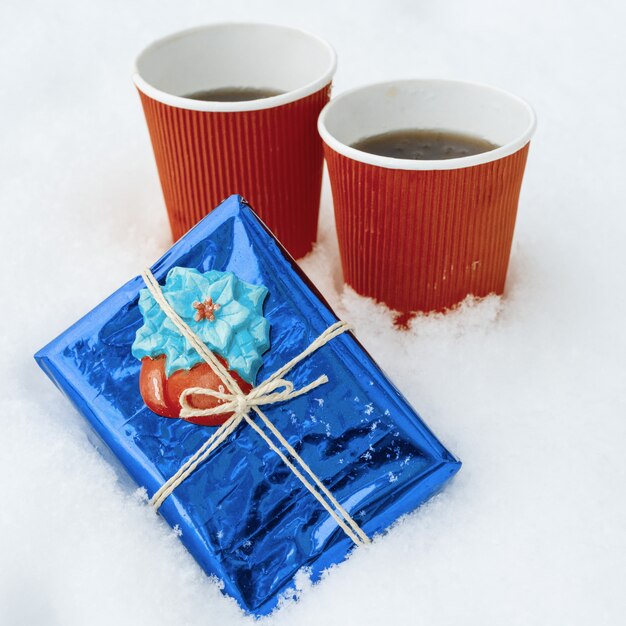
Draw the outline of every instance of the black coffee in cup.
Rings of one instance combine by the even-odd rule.
[[[406,129],[379,134],[362,139],[351,145],[355,149],[381,156],[403,159],[422,160],[441,160],[465,157],[486,152],[494,149],[498,146],[482,138],[463,133],[434,129]]]
[[[207,101],[233,102],[242,101],[247,101],[272,97],[286,92],[267,88],[239,87],[224,87],[215,89],[197,91],[184,95],[183,97],[196,100]]]

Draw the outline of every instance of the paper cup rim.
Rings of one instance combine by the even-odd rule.
[[[417,79],[403,79],[372,83],[347,90],[329,101],[321,111],[318,120],[318,131],[324,143],[336,152],[353,160],[387,169],[424,171],[425,170],[449,170],[460,169],[480,165],[498,160],[515,153],[529,143],[535,131],[537,123],[536,113],[528,102],[512,93],[500,88],[488,84],[472,81],[432,78],[419,78]],[[404,159],[376,155],[356,149],[336,139],[326,128],[326,118],[329,112],[336,103],[360,91],[374,87],[383,88],[401,85],[407,85],[416,83],[441,83],[454,84],[477,87],[495,92],[516,101],[524,107],[529,117],[529,123],[525,131],[513,140],[493,150],[470,156],[441,160],[426,160]]]
[[[277,24],[262,22],[234,21],[225,21],[206,24],[193,27],[179,31],[158,39],[148,45],[137,55],[133,67],[133,82],[140,91],[154,100],[173,107],[204,112],[231,112],[260,110],[274,108],[295,102],[315,93],[330,83],[336,71],[337,63],[337,54],[329,42],[322,38],[303,29]],[[330,62],[325,72],[317,79],[293,90],[274,96],[254,100],[230,102],[212,101],[201,101],[174,95],[159,89],[146,81],[140,74],[138,67],[141,57],[156,47],[199,31],[232,26],[237,27],[267,27],[288,30],[308,37],[320,44],[329,54]]]

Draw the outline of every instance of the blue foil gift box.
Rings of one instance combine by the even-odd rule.
[[[264,406],[262,411],[368,538],[375,536],[437,492],[461,465],[440,443],[351,333],[342,333],[299,363],[285,376],[299,389],[325,374],[329,381],[293,399]],[[356,544],[282,459],[247,422],[243,422],[162,503],[159,512],[171,526],[180,529],[181,539],[206,573],[221,578],[225,591],[250,613],[261,616],[274,610],[281,596],[293,589],[296,573],[305,567],[315,581],[326,568],[343,560]],[[137,276],[35,355],[40,366],[81,412],[138,485],[153,496],[205,442],[217,428],[157,415],[147,407],[138,389],[142,363],[133,353],[133,344],[145,321],[138,303],[145,281]],[[269,328],[269,344],[256,375],[257,385],[302,351],[338,319],[291,258],[239,196],[231,196],[190,231],[150,269],[161,286],[172,268],[189,268],[210,277],[212,272],[232,274],[249,286],[263,286],[267,292],[260,308]],[[255,422],[289,459],[290,455],[260,420]]]

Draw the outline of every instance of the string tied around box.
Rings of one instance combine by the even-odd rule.
[[[227,414],[232,414],[177,471],[161,487],[149,501],[156,511],[172,492],[192,474],[237,428],[242,422],[246,422],[282,460],[301,483],[318,501],[350,539],[358,546],[370,544],[371,540],[264,413],[260,407],[288,401],[305,394],[328,382],[327,375],[322,375],[310,383],[298,389],[291,381],[283,378],[292,368],[336,337],[351,329],[343,320],[332,324],[305,349],[246,394],[228,370],[176,312],[165,297],[157,280],[149,269],[144,269],[141,275],[154,300],[202,359],[207,363],[222,382],[224,389],[217,390],[200,387],[189,387],[180,394],[181,418]],[[216,406],[204,409],[192,407],[190,398],[196,395],[208,396],[220,401]],[[264,425],[291,457],[291,460],[256,422],[252,414],[260,419]]]

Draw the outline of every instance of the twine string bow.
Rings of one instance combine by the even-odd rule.
[[[371,543],[370,539],[275,426],[261,410],[262,406],[288,401],[305,394],[329,381],[327,375],[322,375],[312,382],[298,389],[290,381],[283,378],[292,368],[335,337],[350,329],[344,321],[339,321],[329,327],[304,350],[249,392],[245,394],[230,373],[176,312],[166,299],[158,283],[148,268],[141,273],[147,287],[157,303],[189,343],[222,381],[224,388],[217,390],[199,387],[186,388],[180,395],[181,418],[227,414],[232,414],[152,497],[150,502],[155,509],[210,456],[213,451],[230,436],[244,420],[281,459],[298,479],[327,511],[356,545],[366,545]],[[220,402],[214,407],[203,409],[193,407],[189,399],[195,395],[205,395],[216,399]],[[296,465],[251,417],[251,413],[255,414],[295,461]]]
[[[191,387],[184,390],[180,396],[181,411],[180,416],[184,418],[230,413],[242,415],[248,413],[252,408],[287,401],[305,394],[328,381],[327,376],[323,375],[311,383],[297,390],[291,381],[283,379],[267,380],[244,395],[200,387]],[[208,396],[218,400],[219,404],[215,407],[204,409],[199,409],[192,406],[188,398],[200,395]]]

